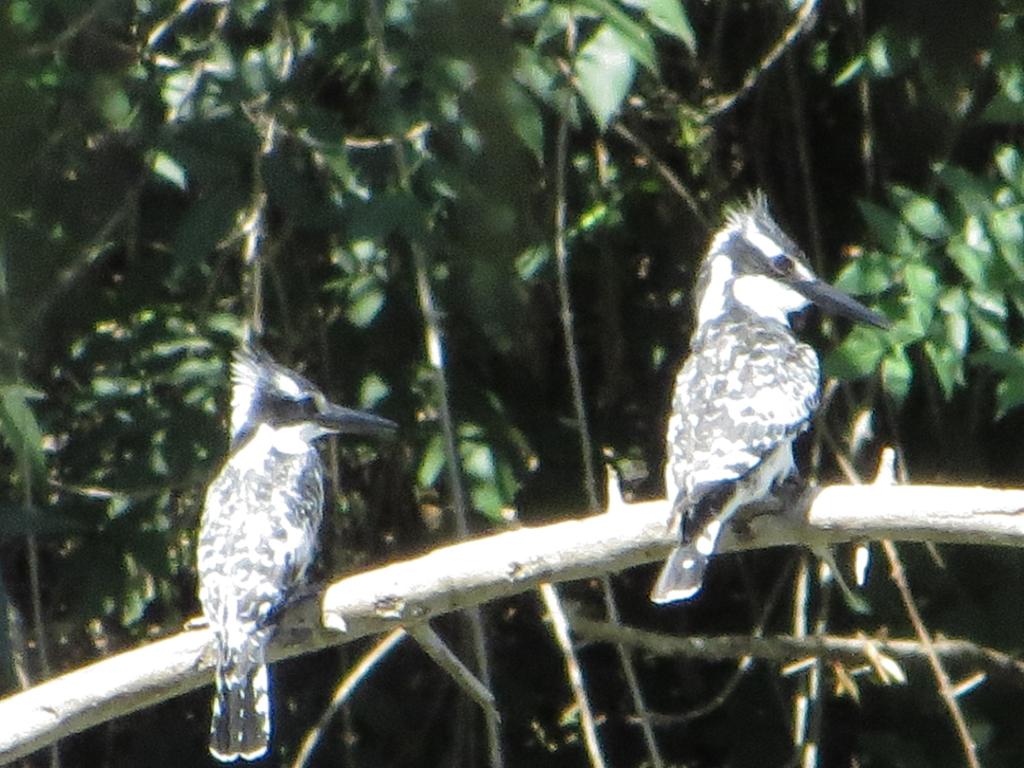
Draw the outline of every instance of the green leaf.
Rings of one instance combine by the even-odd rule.
[[[887,393],[900,403],[906,398],[913,380],[913,367],[903,347],[892,349],[883,359],[881,369],[883,386]]]
[[[997,76],[999,86],[997,94],[991,99],[982,116],[984,120],[996,123],[1019,124],[1024,118],[1024,68],[1018,62],[998,67]]]
[[[363,380],[360,387],[359,400],[360,406],[364,408],[372,408],[376,406],[391,393],[391,387],[377,373],[369,373]]]
[[[996,165],[1003,179],[1009,184],[1020,194],[1024,191],[1024,165],[1022,161],[1020,152],[1016,147],[1009,145],[1004,145],[997,150],[994,157]]]
[[[844,85],[858,76],[864,68],[866,61],[864,55],[857,55],[838,73],[833,81],[833,86],[838,87]]]
[[[681,41],[692,54],[696,54],[696,37],[685,10],[680,0],[645,0],[645,12],[649,21],[657,28]]]
[[[890,189],[890,194],[900,209],[901,216],[912,229],[926,238],[937,240],[947,237],[951,229],[939,206],[934,201],[907,188],[894,184]]]
[[[866,53],[866,58],[874,75],[881,77],[886,77],[892,75],[893,71],[889,47],[889,42],[884,30],[874,35],[869,41]]]
[[[988,252],[979,247],[969,245],[963,235],[957,234],[946,244],[946,254],[972,285],[983,286],[988,282],[987,272],[988,268],[988,263],[991,259],[991,246],[987,240],[983,241]]]
[[[944,166],[936,170],[937,176],[944,186],[955,195],[959,204],[967,214],[984,219],[993,208],[991,193],[987,183],[973,174],[963,169],[953,166]]]
[[[946,400],[950,399],[954,393],[957,386],[964,384],[964,371],[963,358],[957,354],[955,350],[946,345],[929,340],[924,343],[924,351],[930,361]]]
[[[365,328],[371,324],[380,312],[385,300],[385,293],[375,277],[370,275],[360,275],[355,278],[350,289],[350,297],[346,315],[350,322],[357,327]]]
[[[543,242],[527,248],[515,258],[515,269],[520,278],[525,281],[533,279],[541,269],[549,264],[551,257],[550,248],[547,243]]]
[[[933,304],[937,298],[939,290],[938,276],[934,268],[924,262],[911,262],[904,265],[904,281],[909,294],[914,301],[929,304]]]
[[[857,326],[838,347],[826,356],[824,365],[827,375],[846,380],[851,380],[865,376],[874,372],[887,349],[887,341],[881,332]]]
[[[966,353],[969,341],[968,302],[965,292],[961,287],[957,286],[947,290],[939,300],[939,306],[944,315],[947,340],[952,348],[962,355]]]
[[[868,201],[858,200],[857,204],[866,223],[874,235],[879,246],[884,250],[893,254],[899,254],[906,253],[913,245],[906,225],[893,212],[888,209]]]
[[[1024,376],[1024,357],[1020,350],[994,351],[985,350],[970,354],[970,360],[971,364],[986,366],[1005,376]]]
[[[590,9],[603,19],[602,27],[606,26],[619,38],[620,46],[626,50],[632,58],[653,74],[657,74],[656,58],[654,44],[645,30],[617,5],[611,0],[578,0],[577,5]]]
[[[1000,379],[996,387],[997,405],[997,418],[1002,418],[1012,409],[1024,403],[1024,352],[1018,349],[999,352],[988,351],[976,353],[970,357],[972,363],[985,366],[1000,374]]]
[[[493,483],[479,483],[474,485],[471,491],[471,496],[474,508],[480,511],[488,518],[494,521],[503,521],[501,512],[507,505],[500,491]]]
[[[894,279],[894,273],[892,259],[887,255],[874,251],[869,251],[855,258],[845,266],[835,280],[835,287],[845,292],[855,295],[876,295],[882,293],[892,286]]]
[[[595,33],[580,50],[575,63],[578,88],[601,129],[605,129],[618,112],[631,87],[635,73],[634,59],[622,38],[610,25],[602,24]]]
[[[511,126],[518,138],[533,154],[538,160],[542,158],[544,146],[543,121],[538,106],[522,87],[516,83],[509,83],[505,90],[505,99],[511,120]]]
[[[41,399],[44,395],[21,384],[7,384],[0,387],[0,431],[4,440],[18,458],[20,467],[25,467],[35,476],[43,475],[46,463],[43,447],[42,431],[28,401]],[[28,483],[30,478],[21,478]]]
[[[1010,348],[1010,343],[1007,335],[1005,323],[1002,318],[993,319],[992,314],[980,310],[972,304],[968,309],[968,314],[972,328],[976,331],[986,349],[1003,352]]]
[[[444,446],[442,436],[438,433],[433,435],[423,451],[417,475],[418,486],[422,488],[429,488],[433,486],[445,465],[446,461]]]
[[[1005,378],[998,383],[996,387],[997,411],[996,417],[1001,419],[1011,410],[1024,404],[1024,376],[1014,376]]]
[[[495,474],[494,456],[490,448],[486,444],[462,440],[461,450],[463,469],[469,476],[479,479],[492,479]]]
[[[1022,257],[1022,248],[1024,248],[1024,223],[1022,217],[1024,210],[1020,205],[995,211],[989,219],[989,227],[996,240],[999,247],[999,253],[1018,281],[1024,281],[1024,257]]]
[[[161,151],[156,151],[153,156],[150,165],[155,175],[163,179],[183,191],[187,189],[187,175],[184,167],[168,154]]]

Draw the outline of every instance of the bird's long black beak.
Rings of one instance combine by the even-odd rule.
[[[318,422],[326,429],[340,433],[373,436],[390,436],[397,428],[397,424],[389,420],[370,413],[340,406],[328,402],[320,412],[318,416]]]
[[[848,295],[823,281],[815,280],[806,280],[796,282],[793,287],[824,311],[859,322],[869,324],[881,329],[887,329],[891,327],[890,322],[884,317],[863,305]]]

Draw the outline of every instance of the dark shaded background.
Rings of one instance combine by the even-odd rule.
[[[784,2],[585,2],[244,0],[229,5],[10,0],[0,10],[0,680],[7,691],[46,675],[35,626],[41,620],[51,673],[177,630],[196,610],[193,537],[203,489],[225,451],[226,360],[254,306],[255,269],[243,265],[246,225],[260,211],[264,343],[340,401],[374,409],[403,425],[394,449],[346,443],[330,449],[333,482],[321,576],[353,570],[452,540],[454,532],[437,393],[426,358],[414,253],[425,255],[447,339],[447,379],[474,530],[498,528],[513,510],[530,522],[584,514],[587,504],[560,322],[553,244],[559,125],[567,120],[566,193],[572,305],[594,458],[614,463],[638,498],[662,493],[663,428],[673,374],[687,351],[694,269],[724,205],[759,187],[820,272],[894,319],[892,333],[807,323],[838,384],[805,459],[809,476],[837,480],[836,454],[870,475],[881,443],[897,446],[911,480],[1019,485],[1024,374],[1024,167],[1019,148],[1024,107],[1024,36],[1017,2],[825,1],[777,63],[758,69],[798,14]],[[314,758],[315,765],[429,766],[485,764],[480,716],[416,647],[407,644],[388,657],[334,724]],[[527,595],[484,608],[509,766],[586,766],[568,685],[538,597]],[[964,760],[929,670],[909,665],[907,685],[886,687],[859,676],[859,701],[835,694],[834,670],[825,669],[821,766],[957,766]],[[1017,654],[1023,636],[1021,555],[1008,549],[944,548],[941,566],[920,547],[903,546],[911,581],[930,629]],[[686,607],[656,610],[645,601],[653,572],[642,568],[613,579],[626,623],[677,633],[750,633],[764,614],[766,632],[790,632],[797,551],[723,557],[712,567],[703,597]],[[777,766],[792,760],[791,704],[802,679],[758,663],[707,716],[658,728],[665,759],[686,766]],[[209,701],[204,689],[62,742],[64,765],[205,765]],[[366,642],[275,666],[275,764],[286,764]],[[986,766],[1019,766],[1024,758],[1024,678],[1005,670],[960,700]],[[591,645],[580,650],[610,765],[639,767],[647,759],[613,649]],[[667,715],[689,712],[718,696],[736,666],[638,655],[636,664],[651,708]],[[912,634],[878,552],[863,616],[851,612],[831,586],[812,585],[809,610],[826,632]],[[564,590],[572,610],[601,613],[596,584],[577,583]],[[464,622],[452,616],[437,626],[456,645],[466,643]],[[752,71],[757,77],[732,106],[720,107]],[[665,181],[671,173],[691,195],[687,202]],[[954,679],[975,670],[952,662]]]

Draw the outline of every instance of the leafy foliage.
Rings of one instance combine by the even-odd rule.
[[[1024,114],[1020,16],[1007,0],[823,4],[800,30],[794,3],[699,3],[676,0],[369,0],[101,3],[13,0],[0,9],[0,587],[0,653],[8,688],[16,665],[40,678],[39,656],[28,649],[33,599],[39,599],[50,655],[59,670],[178,627],[194,610],[193,537],[204,485],[225,452],[226,357],[258,310],[270,349],[305,370],[337,400],[373,408],[404,425],[398,448],[379,457],[366,446],[344,444],[330,454],[335,484],[322,558],[324,575],[371,564],[451,538],[453,496],[433,362],[444,359],[459,466],[476,529],[585,512],[579,441],[562,342],[552,235],[561,126],[568,134],[565,181],[571,294],[589,426],[600,453],[631,473],[637,495],[661,493],[662,427],[673,374],[685,352],[695,266],[725,203],[760,187],[819,270],[893,319],[891,332],[826,324],[817,341],[842,389],[823,426],[862,463],[862,414],[872,414],[873,435],[902,449],[912,476],[1019,484],[1024,368],[1024,180],[1018,127]],[[555,652],[527,596],[487,616],[510,764],[585,765]],[[476,765],[451,687],[410,653],[354,706],[347,735],[316,755],[323,763],[432,765],[457,753]],[[856,682],[863,703],[825,695],[822,764],[961,764],[927,674],[912,674],[900,692]],[[793,755],[776,670],[758,670],[708,716],[658,733],[668,761],[696,765],[784,765]],[[988,553],[984,570],[954,550],[943,573],[924,561],[910,563],[931,627],[1015,650],[1019,642],[1019,557]],[[763,606],[787,556],[768,552],[742,566],[722,557],[700,602],[674,612],[647,606],[648,572],[624,574],[618,584],[629,622],[686,632],[751,632],[750,605]],[[98,764],[98,741],[109,738],[124,762],[192,764],[204,754],[206,700],[191,696],[64,745],[70,763]],[[275,740],[283,762],[318,716],[343,662],[332,657],[283,666],[276,694],[289,705]],[[656,710],[687,711],[713,699],[732,671],[679,659],[640,659],[641,682]],[[609,754],[621,766],[645,761],[611,652],[588,648],[584,658]],[[965,704],[988,766],[1019,765],[1024,738],[1006,722],[1024,688],[1007,677]],[[908,631],[894,595],[877,573],[866,591],[873,613],[860,618],[816,592],[829,631]],[[431,349],[417,283],[420,263],[438,304],[444,349]],[[765,631],[790,631],[790,605],[768,609]],[[39,555],[41,591],[30,588],[30,539]],[[574,599],[596,605],[590,585],[575,586]],[[813,474],[832,476],[828,457]],[[765,58],[788,38],[782,58]]]

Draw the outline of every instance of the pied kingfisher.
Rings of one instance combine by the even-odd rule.
[[[302,581],[314,557],[323,504],[323,467],[313,441],[330,433],[388,434],[397,426],[388,420],[332,404],[311,382],[273,361],[266,353],[246,343],[234,353],[231,369],[231,438],[229,456],[207,489],[198,542],[199,599],[215,637],[216,669],[209,752],[220,761],[255,760],[267,753],[271,726],[266,653],[276,615]]]
[[[666,492],[673,509],[671,525],[679,527],[680,543],[664,565],[650,595],[655,604],[689,599],[699,592],[709,557],[713,554],[722,528],[740,506],[767,497],[775,485],[795,472],[792,447],[795,438],[808,428],[819,402],[819,361],[813,349],[796,338],[789,324],[789,314],[814,304],[829,312],[884,329],[888,321],[813,275],[802,252],[771,218],[764,195],[755,195],[747,205],[730,212],[722,229],[715,234],[700,267],[695,291],[697,317],[687,360],[677,374],[667,432]]]

